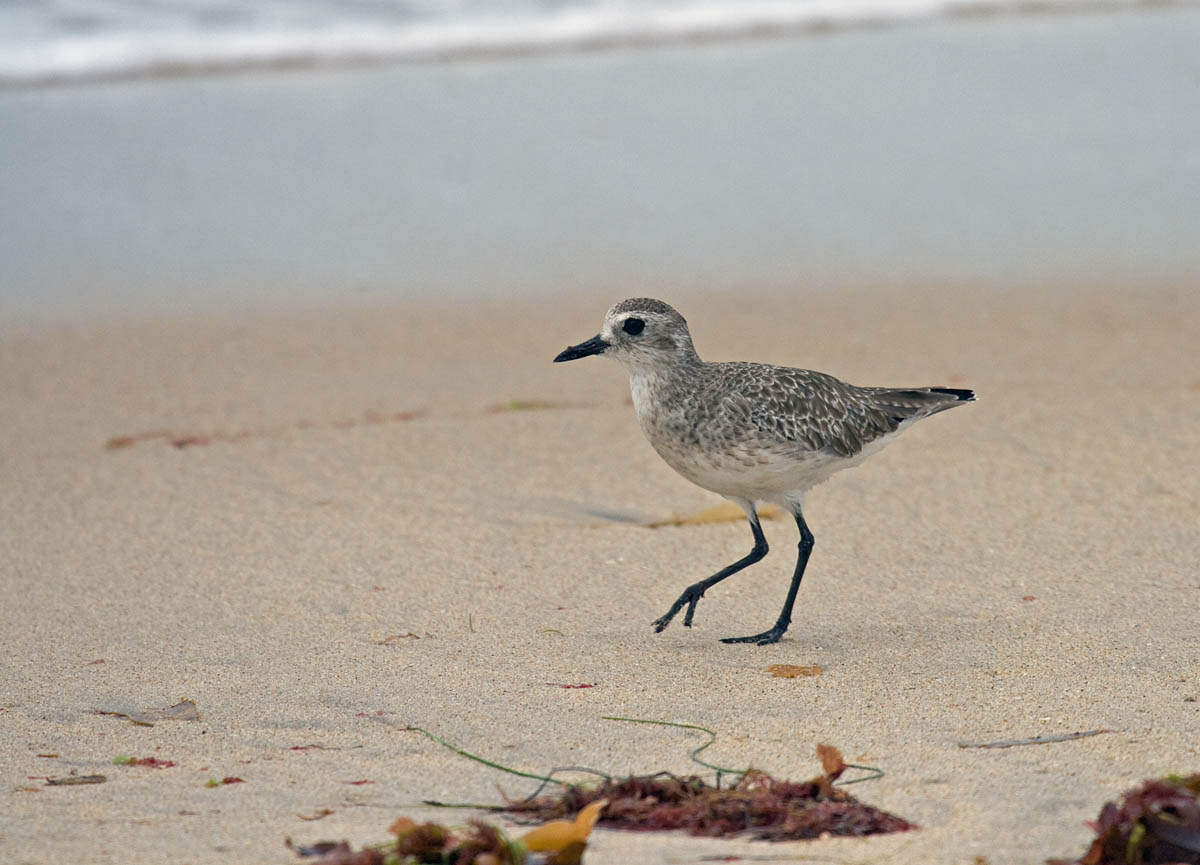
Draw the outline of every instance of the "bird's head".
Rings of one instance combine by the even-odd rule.
[[[609,309],[600,333],[585,342],[566,348],[553,361],[562,362],[592,355],[603,355],[619,361],[631,370],[645,366],[657,366],[698,360],[685,319],[671,306],[659,300],[647,298],[635,298],[622,301]]]

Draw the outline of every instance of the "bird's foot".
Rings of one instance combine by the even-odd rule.
[[[730,644],[739,643],[753,643],[761,646],[779,642],[783,635],[787,631],[788,624],[777,625],[762,633],[750,636],[743,637],[723,638],[721,642]]]
[[[691,627],[695,610],[699,600],[703,597],[704,589],[694,585],[687,588],[673,604],[667,613],[652,623],[656,633],[662,632],[685,605],[688,607],[682,624],[686,627]]]

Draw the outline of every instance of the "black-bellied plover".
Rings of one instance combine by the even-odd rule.
[[[660,633],[686,605],[683,625],[690,627],[698,601],[710,587],[763,558],[769,550],[754,504],[759,501],[774,502],[792,514],[800,532],[798,560],[781,613],[773,627],[753,636],[728,638],[722,642],[767,644],[779,641],[790,624],[793,606],[814,541],[801,513],[804,493],[836,472],[862,462],[915,421],[976,398],[971,390],[936,387],[906,388],[858,387],[816,371],[754,363],[701,361],[695,350],[685,319],[669,305],[656,299],[638,298],[621,301],[609,310],[599,335],[559,353],[555,363],[601,354],[618,359],[628,370],[636,416],[647,439],[664,461],[687,479],[736,503],[748,518],[755,542],[750,554],[687,588],[653,627]]]

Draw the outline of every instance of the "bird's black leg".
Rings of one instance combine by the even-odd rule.
[[[791,614],[798,591],[815,539],[807,526],[798,507],[794,515],[800,534],[798,558],[791,584],[783,608],[775,625],[767,631],[756,635],[736,638],[725,638],[721,642],[730,643],[752,643],[763,645],[778,642],[786,631],[791,621]]]
[[[768,546],[758,518],[751,506],[748,515],[754,539],[754,547],[749,554],[711,576],[688,587],[673,604],[667,613],[652,623],[656,632],[662,632],[684,606],[688,607],[683,623],[685,627],[691,627],[695,608],[707,589],[737,572],[762,559],[768,553]]]

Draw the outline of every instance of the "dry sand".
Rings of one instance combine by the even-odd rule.
[[[461,758],[403,727],[418,724],[471,751],[529,771],[576,764],[617,772],[688,771],[698,735],[600,720],[608,713],[705,725],[719,734],[708,758],[799,779],[817,773],[813,745],[825,741],[888,774],[852,791],[922,826],[901,836],[774,845],[598,831],[586,863],[695,862],[711,856],[765,856],[816,862],[1031,863],[1083,851],[1100,805],[1148,775],[1199,769],[1200,483],[1194,467],[1200,448],[1200,293],[1194,288],[1026,291],[986,295],[955,288],[730,298],[660,291],[689,317],[701,356],[813,366],[862,384],[973,386],[981,402],[923,422],[888,450],[811,494],[807,516],[818,541],[789,636],[774,647],[723,646],[716,638],[759,630],[774,620],[794,561],[794,527],[768,522],[771,557],[708,594],[692,629],[648,627],[686,585],[747,551],[745,524],[649,529],[595,514],[647,517],[698,510],[719,501],[673,474],[640,438],[620,368],[600,360],[552,366],[556,351],[595,332],[606,307],[624,292],[561,303],[462,308],[429,305],[237,321],[197,320],[5,334],[0,338],[0,646],[0,847],[13,862],[288,862],[283,838],[381,840],[398,814],[461,821],[471,812],[432,812],[419,800],[498,801],[497,784],[516,797],[534,785]],[[1080,741],[997,750],[962,750],[958,744],[1099,728],[1117,731]],[[135,711],[193,699],[201,719],[139,726],[94,710]],[[771,663],[820,664],[821,677],[775,680],[765,669]],[[50,788],[37,778],[102,772],[102,785]],[[174,760],[170,770],[112,766],[118,754]],[[175,448],[165,436],[106,450],[111,438],[159,431],[192,443]],[[512,400],[567,401],[556,410],[488,411]],[[214,789],[204,782],[227,775],[246,782]]]

